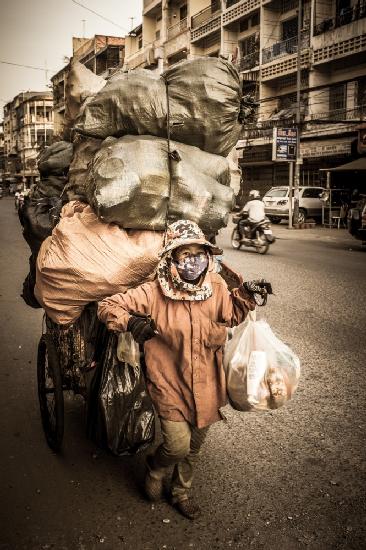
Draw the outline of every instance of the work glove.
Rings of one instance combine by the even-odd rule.
[[[150,316],[141,314],[133,314],[130,318],[127,325],[127,331],[131,332],[132,335],[135,341],[140,344],[144,344],[148,340],[158,334],[157,328],[155,322]]]
[[[266,304],[268,295],[273,294],[272,285],[264,279],[256,279],[258,280],[247,281],[243,283],[243,287],[250,293],[254,295],[259,294],[263,300],[259,303],[256,299],[256,304],[261,306]]]
[[[256,279],[258,280],[247,281],[243,283],[244,288],[249,292],[258,294],[263,295],[268,294],[272,294],[272,288],[271,283],[268,282],[263,279]]]

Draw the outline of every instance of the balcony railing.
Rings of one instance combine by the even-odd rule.
[[[259,65],[259,51],[255,51],[239,59],[237,65],[238,70],[241,71],[249,70]]]
[[[280,57],[297,53],[298,44],[298,40],[297,36],[291,38],[274,44],[270,47],[262,50],[262,63],[268,63],[274,59]],[[309,32],[307,31],[302,33],[301,38],[301,49],[309,47],[310,43],[310,39]]]
[[[366,104],[362,104],[350,109],[344,108],[335,109],[326,111],[327,112],[310,114],[308,118],[310,122],[312,120],[339,121],[366,120]]]
[[[167,36],[168,40],[170,40],[181,33],[188,29],[188,18],[184,18],[174,25],[169,28],[168,27]]]
[[[221,13],[221,1],[216,1],[206,8],[205,8],[196,14],[191,18],[191,29],[195,29],[201,25],[208,21],[213,17]]]
[[[333,18],[328,18],[324,20],[320,23],[314,27],[314,36],[316,36],[323,33],[340,27],[348,24],[352,22],[366,17],[366,1],[363,1],[352,7],[342,10],[342,14],[340,14]]]

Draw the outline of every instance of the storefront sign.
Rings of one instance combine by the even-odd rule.
[[[297,128],[273,128],[273,136],[272,161],[292,161],[296,160],[297,138]]]
[[[300,151],[302,158],[315,158],[327,156],[347,155],[351,154],[351,145],[353,138],[347,140],[338,140],[322,142],[301,142],[301,146]]]

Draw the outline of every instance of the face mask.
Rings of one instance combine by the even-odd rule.
[[[190,255],[178,262],[175,262],[176,267],[179,274],[182,279],[188,281],[194,281],[207,269],[208,265],[208,258],[206,253],[200,253],[196,255]]]

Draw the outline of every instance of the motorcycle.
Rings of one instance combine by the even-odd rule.
[[[254,247],[259,254],[266,254],[269,248],[269,246],[275,242],[275,238],[272,232],[270,222],[268,218],[265,218],[260,222],[253,225],[248,222],[246,224],[242,215],[237,215],[233,217],[233,222],[235,225],[231,237],[231,243],[233,248],[239,250],[241,246]],[[239,228],[239,223],[242,222],[241,226],[244,233],[243,236]]]

